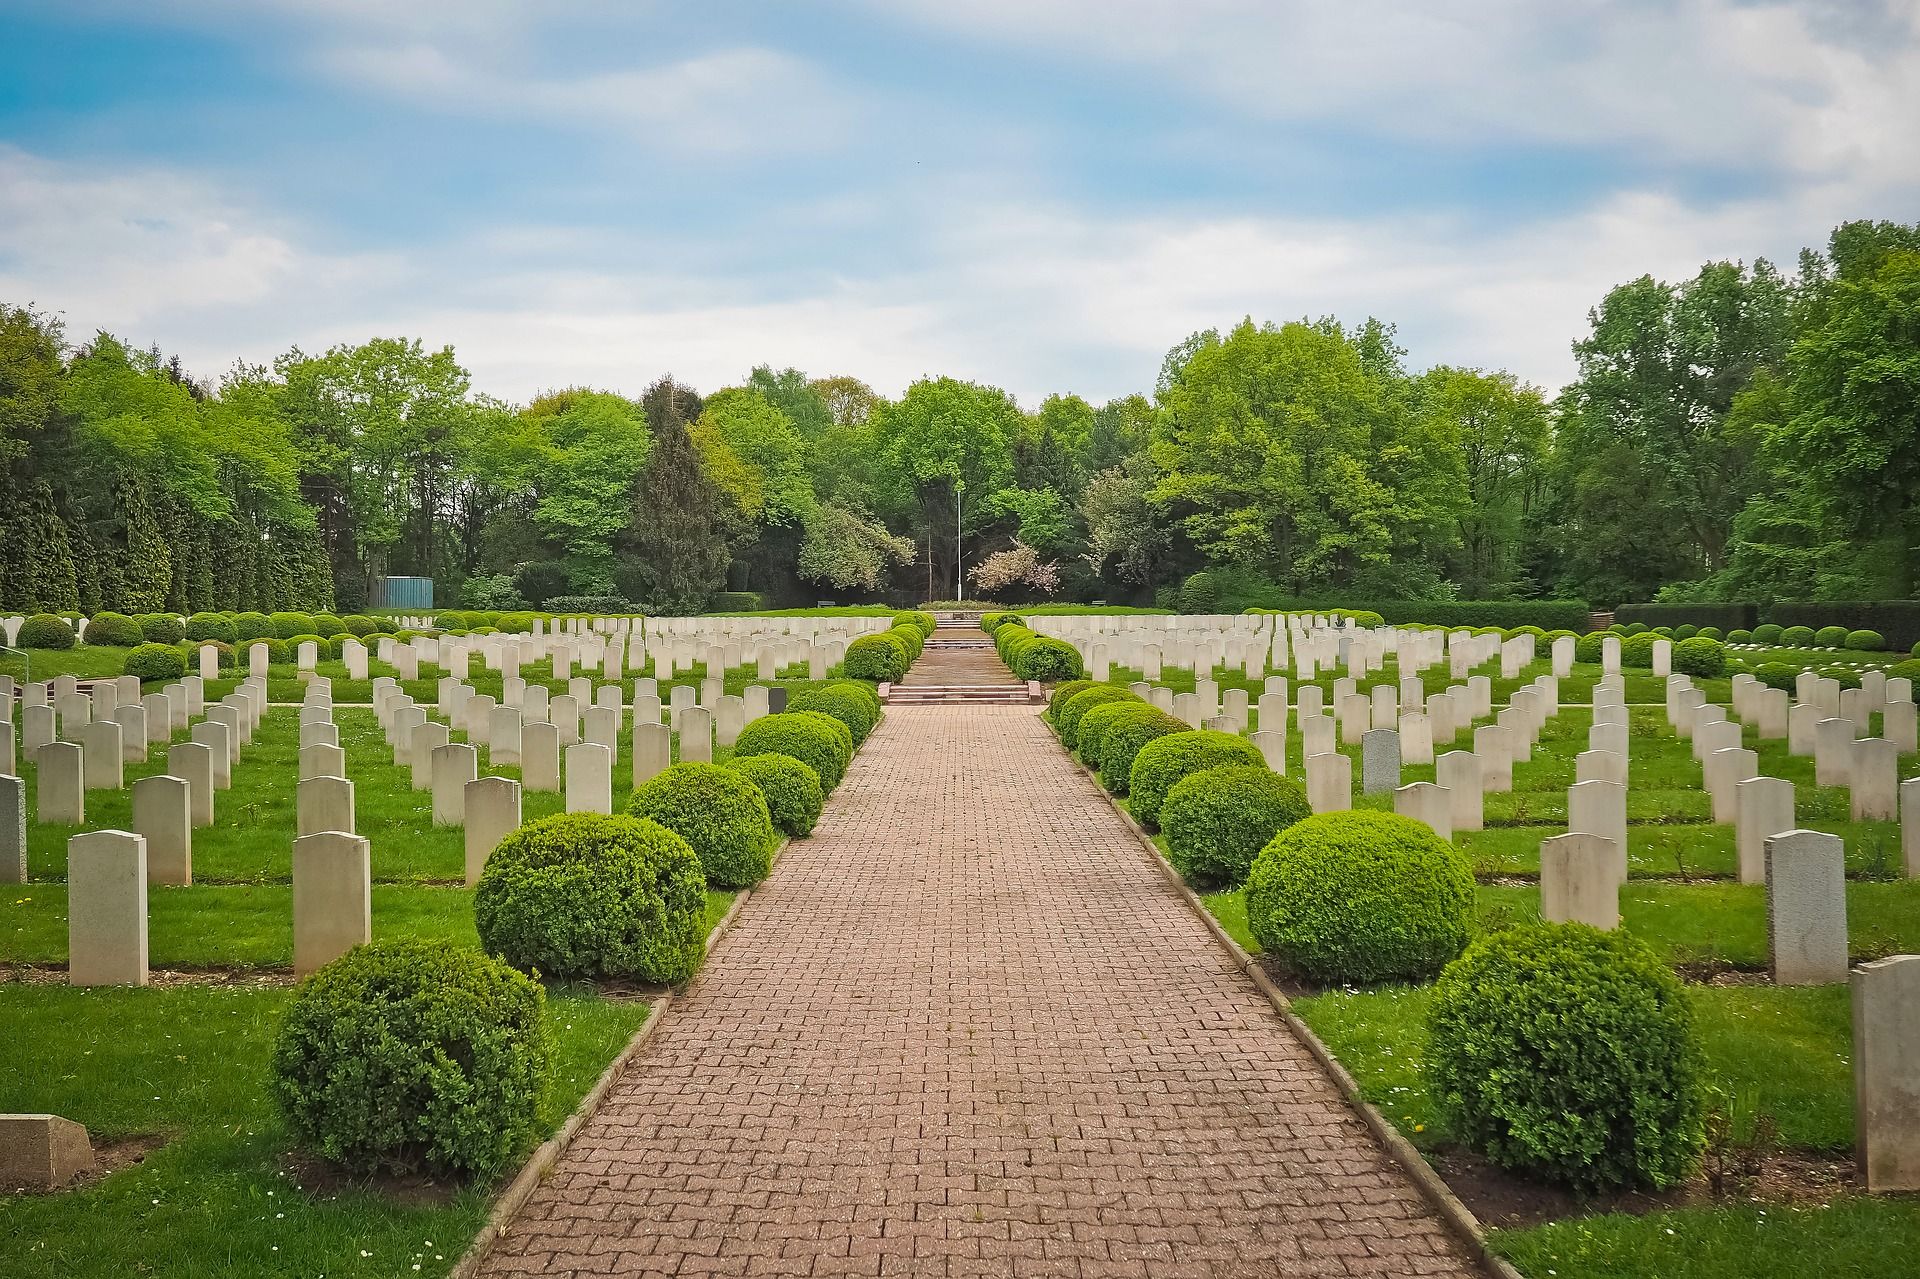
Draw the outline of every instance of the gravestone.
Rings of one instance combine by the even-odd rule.
[[[232,742],[232,731],[228,725],[210,720],[204,720],[192,728],[190,740],[209,748],[212,767],[212,783],[216,791],[231,788]]]
[[[478,777],[465,786],[464,805],[465,882],[470,888],[478,882],[490,854],[506,836],[521,825],[522,804],[520,783],[504,776]]]
[[[432,821],[435,826],[458,826],[464,823],[466,786],[477,778],[477,751],[468,743],[451,743],[435,749],[432,761],[433,788]]]
[[[0,775],[0,883],[22,884],[28,882],[26,823],[26,794],[24,778],[13,775]]]
[[[1481,761],[1473,752],[1454,751],[1440,754],[1436,761],[1436,783],[1451,795],[1451,825],[1455,831],[1478,831],[1484,829],[1484,789]]]
[[[144,761],[148,748],[148,723],[146,707],[138,701],[117,706],[112,717],[120,729],[122,761],[136,763]]]
[[[1397,790],[1401,783],[1400,735],[1394,729],[1380,728],[1368,731],[1362,737],[1362,789],[1364,794],[1384,794]]]
[[[1541,847],[1541,916],[1549,922],[1578,922],[1609,931],[1619,925],[1619,879],[1614,841],[1594,833],[1574,832],[1544,840]]]
[[[1434,760],[1434,744],[1431,724],[1427,713],[1416,710],[1401,714],[1397,720],[1402,762],[1411,766],[1431,765]]]
[[[303,836],[330,831],[355,832],[354,783],[343,777],[320,776],[299,782],[296,787],[296,835]]]
[[[1907,954],[1864,963],[1852,972],[1851,983],[1857,1162],[1869,1193],[1920,1191],[1920,955]]]
[[[125,831],[106,830],[75,835],[68,842],[68,982],[75,986],[148,984],[148,878],[145,840],[139,835]]]
[[[1851,721],[1843,718],[1833,717],[1819,720],[1815,729],[1815,782],[1821,786],[1844,786],[1849,784],[1854,751],[1855,727]]]
[[[679,730],[679,750],[681,761],[711,763],[713,758],[713,712],[706,707],[694,706],[685,709],[681,714]]]
[[[1251,734],[1250,739],[1261,752],[1263,760],[1272,771],[1283,774],[1286,772],[1286,738],[1283,730],[1270,730],[1262,729]]]
[[[97,1167],[86,1129],[76,1122],[50,1114],[0,1114],[0,1185],[25,1188],[30,1191],[49,1191],[61,1188],[79,1176]]]
[[[1735,784],[1735,824],[1738,879],[1743,883],[1764,883],[1766,874],[1765,841],[1770,837],[1796,829],[1795,786],[1788,780],[1756,776]]]
[[[1920,878],[1920,777],[1903,781],[1899,788],[1900,810],[1904,873],[1908,878]]]
[[[318,777],[347,777],[344,750],[336,745],[317,744],[301,748],[298,754],[298,780],[303,781]]]
[[[1624,884],[1628,877],[1628,833],[1626,817],[1626,786],[1612,782],[1590,781],[1575,784],[1568,789],[1569,832],[1595,835],[1611,841],[1614,847],[1611,865],[1617,884]]]
[[[671,730],[665,725],[656,721],[649,722],[636,720],[631,731],[632,783],[636,788],[671,765]]]
[[[581,707],[579,699],[569,693],[553,697],[549,704],[548,721],[555,726],[561,746],[569,746],[580,741],[580,717]]]
[[[433,752],[449,743],[450,733],[447,725],[434,721],[429,721],[414,728],[408,738],[411,786],[414,791],[430,791],[432,787],[432,766]]]
[[[1624,755],[1612,751],[1590,750],[1576,755],[1575,760],[1576,771],[1575,782],[1600,781],[1615,782],[1624,785],[1628,782],[1628,763]]]
[[[1306,787],[1311,810],[1314,814],[1350,810],[1352,799],[1352,770],[1350,758],[1341,754],[1330,752],[1307,756],[1305,760]]]
[[[600,706],[595,706],[585,710],[582,740],[606,746],[610,751],[617,749],[621,718],[621,711]]]
[[[212,826],[214,817],[213,749],[203,742],[181,742],[170,747],[167,756],[167,774],[188,781],[191,825],[196,828]]]
[[[488,758],[492,767],[518,766],[521,759],[523,727],[522,713],[519,707],[512,705],[495,705],[489,715],[489,729],[487,734]]]
[[[1514,750],[1514,739],[1511,729],[1496,724],[1478,726],[1473,733],[1474,754],[1481,762],[1481,778],[1483,790],[1487,792],[1507,792],[1512,790],[1512,769]]]
[[[85,787],[89,790],[121,790],[124,785],[124,763],[121,726],[112,720],[95,720],[81,729],[80,742],[83,750]]]
[[[371,942],[370,850],[368,840],[343,830],[329,829],[295,838],[292,855],[294,967],[297,976],[307,976],[353,947]]]
[[[1870,738],[1855,743],[1850,780],[1852,818],[1856,821],[1892,821],[1898,819],[1898,788],[1899,747],[1884,738]]]
[[[521,758],[522,783],[526,791],[534,793],[558,793],[560,789],[560,759],[558,733],[553,725],[544,721],[525,722],[522,727]]]
[[[1395,812],[1426,824],[1442,839],[1451,842],[1453,835],[1452,812],[1452,795],[1448,789],[1433,783],[1419,782],[1403,786],[1395,791]]]
[[[1843,842],[1839,837],[1815,831],[1795,830],[1768,837],[1765,842],[1770,964],[1775,985],[1833,984],[1847,980],[1848,960]]]
[[[40,747],[35,758],[37,770],[35,802],[35,815],[38,824],[85,825],[84,752],[80,746],[72,742],[56,741]]]
[[[569,746],[566,751],[565,786],[565,808],[567,812],[612,813],[611,780],[613,754],[606,746],[583,742]]]
[[[1704,766],[1704,780],[1710,797],[1712,820],[1724,824],[1736,821],[1736,785],[1758,775],[1758,755],[1753,750],[1738,747],[1717,750],[1707,757]]]
[[[149,884],[187,886],[192,884],[191,825],[191,784],[184,778],[160,774],[137,779],[131,788],[132,827],[146,842],[146,868]]]

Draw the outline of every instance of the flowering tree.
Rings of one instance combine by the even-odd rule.
[[[1036,550],[1022,543],[1016,542],[1011,548],[991,554],[974,567],[969,575],[977,591],[989,596],[1012,587],[1024,587],[1045,595],[1052,595],[1059,587],[1058,564],[1041,563]]]

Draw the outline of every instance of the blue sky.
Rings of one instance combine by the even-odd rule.
[[[503,0],[7,0],[0,4],[0,297],[62,313],[75,339],[101,327],[181,354],[197,374],[387,333],[453,345],[481,389],[512,400],[571,383],[635,392],[664,371],[710,390],[763,362],[858,376],[893,394],[919,375],[947,373],[1004,385],[1030,406],[1051,390],[1102,398],[1150,388],[1164,351],[1196,328],[1324,314],[1394,321],[1412,362],[1504,367],[1548,388],[1567,380],[1586,311],[1609,286],[1643,273],[1679,279],[1712,258],[1792,257],[1846,217],[1920,217],[1920,0],[1431,3],[1076,0],[847,0],[828,4],[508,3]]]

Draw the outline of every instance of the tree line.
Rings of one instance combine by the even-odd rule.
[[[101,333],[75,347],[54,315],[0,303],[0,609],[51,611],[364,608],[376,577],[431,576],[440,604],[507,608],[589,597],[673,613],[739,603],[939,599],[955,595],[956,527],[967,594],[1221,607],[1274,597],[1406,599],[1771,600],[1911,597],[1920,558],[1920,225],[1843,224],[1788,275],[1767,261],[1710,263],[1679,283],[1640,277],[1608,292],[1573,345],[1578,376],[1555,397],[1501,370],[1444,366],[1412,371],[1389,323],[1326,318],[1197,332],[1168,352],[1153,391],[1099,403],[1059,393],[1028,410],[995,386],[930,376],[890,400],[855,378],[762,367],[708,395],[663,376],[637,397],[573,387],[512,405],[476,390],[452,349],[385,337],[196,380],[175,360]]]

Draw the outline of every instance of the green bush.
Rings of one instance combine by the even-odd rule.
[[[1064,681],[1056,685],[1050,692],[1048,706],[1045,716],[1049,722],[1057,726],[1062,708],[1071,697],[1087,689],[1100,686],[1099,682],[1088,679]]]
[[[343,618],[327,614],[314,614],[312,632],[324,639],[349,633]]]
[[[887,635],[865,635],[852,641],[848,646],[843,661],[843,673],[847,678],[870,681],[875,683],[896,681],[905,674],[910,660],[898,643]]]
[[[1737,644],[1745,644],[1752,643],[1754,639],[1753,632],[1745,629],[1736,629],[1729,632],[1727,636],[1727,642]]]
[[[894,614],[889,625],[894,627],[907,626],[917,628],[924,638],[931,637],[937,628],[938,622],[932,613],[923,611],[906,611]]]
[[[725,766],[743,775],[761,791],[774,826],[792,837],[807,836],[817,823],[823,809],[824,793],[817,772],[799,760],[777,753],[732,757]]]
[[[1848,633],[1845,627],[1834,625],[1820,627],[1816,632],[1813,641],[1816,647],[1835,649],[1843,646]]]
[[[1055,725],[1064,746],[1071,751],[1078,748],[1080,723],[1085,714],[1096,706],[1115,701],[1139,701],[1138,696],[1127,689],[1111,685],[1095,685],[1069,698],[1060,708]]]
[[[1173,786],[1189,774],[1229,764],[1265,764],[1260,751],[1247,737],[1211,730],[1187,730],[1150,740],[1137,753],[1129,779],[1129,808],[1139,821],[1151,828],[1157,825],[1163,802]]]
[[[737,771],[708,763],[681,761],[636,787],[626,806],[629,815],[654,821],[682,836],[696,852],[708,884],[723,888],[745,888],[759,883],[770,872],[775,838],[768,803],[752,780]]]
[[[223,614],[208,612],[197,612],[188,618],[185,627],[185,639],[196,644],[203,642],[215,642],[231,645],[237,641],[237,633],[233,619]]]
[[[734,757],[768,753],[785,754],[806,764],[816,773],[824,790],[829,793],[838,786],[844,775],[852,755],[852,737],[846,726],[833,717],[816,712],[801,710],[763,716],[744,727],[736,741]]]
[[[1680,641],[1675,645],[1672,655],[1672,668],[1674,672],[1699,677],[1713,678],[1725,674],[1727,662],[1725,647],[1720,641],[1700,636]]]
[[[1723,639],[1723,635],[1719,627],[1703,626],[1696,633],[1698,637],[1719,641]]]
[[[257,612],[243,612],[232,616],[236,644],[243,644],[256,640],[271,638],[276,634],[272,620],[265,614]]]
[[[73,628],[66,620],[56,615],[43,613],[27,617],[18,629],[15,642],[20,649],[65,650],[75,647],[76,638]]]
[[[1316,981],[1366,983],[1427,978],[1459,954],[1467,938],[1476,893],[1467,858],[1423,823],[1394,813],[1359,810],[1315,814],[1285,829],[1256,856],[1249,875],[1246,902],[1249,926],[1263,948],[1288,967]]]
[[[1652,665],[1654,644],[1659,637],[1648,631],[1642,631],[1623,640],[1621,646],[1621,663],[1623,668],[1642,669],[1650,669]]]
[[[104,611],[94,615],[89,621],[83,638],[89,646],[131,647],[143,643],[143,637],[139,624],[130,616],[118,612]]]
[[[382,620],[363,615],[349,615],[340,619],[348,631],[355,636],[363,638],[383,633],[386,625]]]
[[[1866,629],[1862,629],[1848,632],[1843,642],[1844,647],[1850,650],[1872,652],[1885,650],[1887,645],[1884,637],[1878,632]]]
[[[1052,637],[1038,636],[1021,644],[1011,669],[1017,679],[1047,682],[1078,680],[1086,673],[1080,655],[1072,645]]]
[[[138,677],[141,681],[178,679],[186,673],[186,656],[180,648],[170,645],[155,643],[145,643],[134,647],[125,660],[122,673]]]
[[[273,635],[282,639],[291,639],[298,636],[314,634],[315,620],[311,613],[284,611],[271,614],[269,618]]]
[[[1778,638],[1779,645],[1785,647],[1804,648],[1813,646],[1817,635],[1810,627],[1796,625],[1787,628],[1781,632]]]
[[[273,1095],[300,1144],[354,1172],[427,1170],[459,1176],[484,1176],[506,1169],[536,1135],[538,1104],[551,1076],[551,1053],[543,1022],[544,991],[536,982],[478,951],[413,938],[357,946],[299,985],[276,1037],[271,1063]]]
[[[1649,625],[1677,627],[1683,624],[1696,627],[1711,626],[1724,630],[1753,626],[1757,619],[1758,609],[1754,603],[1673,603],[1669,604],[1621,604],[1615,610],[1615,618],[1625,622],[1641,622]]]
[[[1575,650],[1575,661],[1585,664],[1600,664],[1602,660],[1602,648],[1606,632],[1594,632],[1579,636],[1576,641]]]
[[[856,748],[862,744],[877,725],[880,713],[878,698],[871,685],[848,680],[800,691],[791,695],[788,704],[789,711],[813,711],[829,715],[846,725]]]
[[[1698,634],[1699,628],[1692,624],[1682,624],[1675,628],[1674,633],[1675,639],[1682,640],[1691,638]]]
[[[1785,629],[1778,624],[1766,623],[1753,628],[1752,632],[1753,642],[1763,645],[1776,645],[1780,643]]]
[[[1644,943],[1622,930],[1604,932],[1580,924],[1535,924],[1483,937],[1444,971],[1435,985],[1429,1012],[1428,1077],[1435,1097],[1464,1140],[1500,1166],[1563,1180],[1585,1193],[1638,1183],[1662,1189],[1690,1176],[1704,1144],[1704,1107],[1698,1051],[1687,994],[1668,966]]]
[[[1920,684],[1920,657],[1916,657],[1894,664],[1886,669],[1885,673],[1888,678],[1906,678]]]
[[[718,592],[709,601],[710,611],[716,613],[730,613],[755,612],[763,610],[765,606],[764,596],[757,592]]]
[[[176,615],[165,613],[138,614],[134,619],[143,642],[168,645],[180,644],[185,638],[185,627]]]
[[[1097,767],[1101,757],[1102,746],[1108,729],[1131,708],[1148,704],[1132,699],[1120,699],[1090,708],[1081,718],[1078,727],[1076,752],[1081,761],[1091,767]]]
[[[1791,692],[1795,690],[1800,669],[1783,663],[1773,662],[1758,665],[1753,672],[1759,681],[1770,688]]]
[[[1126,794],[1130,786],[1133,764],[1139,752],[1148,742],[1174,733],[1187,731],[1187,724],[1145,702],[1120,702],[1108,704],[1124,709],[1113,717],[1103,735],[1097,757],[1091,761],[1098,769],[1101,783],[1109,792],[1117,795]]]
[[[1179,594],[1179,612],[1186,614],[1210,614],[1215,612],[1218,606],[1218,590],[1213,574],[1204,570],[1190,575],[1181,586]]]
[[[1256,857],[1278,833],[1312,814],[1302,784],[1261,765],[1237,764],[1205,769],[1182,778],[1168,793],[1159,815],[1171,862],[1187,883],[1203,889],[1244,882]]]
[[[549,977],[630,977],[657,983],[678,983],[696,972],[704,955],[705,880],[697,855],[684,838],[660,825],[628,816],[572,813],[536,820],[507,835],[490,855],[474,894],[475,922],[483,947],[517,967]]]

